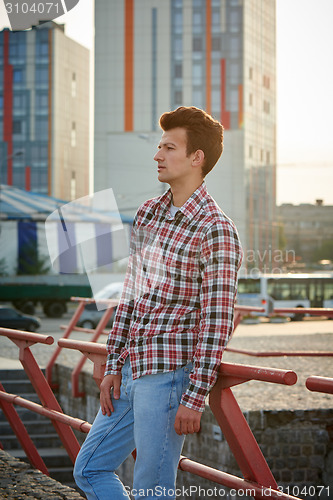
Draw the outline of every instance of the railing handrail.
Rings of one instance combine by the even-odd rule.
[[[0,327],[0,335],[5,336],[11,339],[21,340],[36,343],[40,343],[50,345],[54,343],[54,338],[51,336],[35,333],[23,331],[19,330]]]
[[[290,313],[297,314],[301,313],[302,315],[306,314],[316,316],[320,316],[333,317],[333,308],[319,308],[293,307],[280,307],[278,308],[274,308],[274,313],[279,314]]]
[[[294,385],[297,381],[297,376],[295,372],[291,370],[285,370],[266,367],[260,367],[226,362],[222,362],[219,369],[220,376],[227,375],[234,377],[254,380],[287,385]]]
[[[1,399],[9,403],[17,405],[30,410],[41,415],[57,421],[64,424],[69,425],[75,429],[85,433],[88,433],[92,425],[86,421],[70,416],[58,411],[49,408],[21,397],[15,394],[8,393],[0,390],[0,399]]]
[[[296,373],[290,370],[286,370],[248,365],[239,364],[226,362],[222,362],[220,366],[219,375],[222,376],[228,375],[232,377],[262,381],[287,385],[293,385],[297,382],[297,377]],[[106,356],[107,352],[105,344],[96,343],[67,339],[58,339],[58,345],[62,347],[77,350],[83,353],[91,353]]]
[[[70,300],[74,302],[82,302],[86,304],[95,303],[93,302],[101,303],[105,303],[113,307],[117,306],[119,303],[119,299],[106,299],[108,298],[100,299],[89,298],[77,297],[71,297]]]
[[[219,424],[243,474],[246,479],[245,483],[241,478],[229,475],[227,479],[233,487],[239,488],[247,483],[256,489],[255,498],[266,498],[265,490],[269,490],[272,498],[282,497],[277,490],[277,484],[253,435],[230,389],[223,386],[222,381],[229,379],[238,378],[239,383],[252,379],[288,384],[295,383],[296,374],[291,371],[256,367],[229,363],[222,363],[220,372],[221,376],[210,394],[210,406]],[[42,399],[42,405],[26,400],[19,396],[0,391],[0,401],[7,404],[17,404],[42,414],[51,419],[54,425],[63,426],[72,431],[69,427],[73,427],[83,432],[87,432],[90,426],[88,422],[63,414],[58,403],[54,404],[48,397]],[[41,372],[37,377],[37,365],[26,342],[21,336],[20,341],[16,340],[24,354],[21,361],[39,395],[44,392],[52,392]],[[79,350],[94,360],[94,366],[101,367],[106,358],[107,349],[105,345],[94,342],[88,342],[65,339],[59,339],[58,344],[68,348]],[[224,485],[226,480],[225,473],[220,473],[214,469],[193,462],[182,456],[180,463],[181,469],[190,471]],[[68,440],[63,441],[69,455],[75,456],[77,452],[70,448]],[[39,334],[26,334],[29,340],[39,338]],[[289,495],[283,495],[282,498],[289,499],[296,498]],[[34,380],[33,373],[35,373],[38,380]],[[223,395],[221,399],[221,391],[223,391]],[[215,477],[216,473],[220,477]],[[200,471],[196,470],[199,466]]]
[[[333,394],[333,378],[317,376],[311,376],[307,378],[306,382],[306,386],[310,391],[321,392],[331,394]]]
[[[106,356],[107,353],[105,344],[97,343],[98,342],[92,343],[93,342],[75,340],[71,339],[62,338],[58,340],[58,344],[60,347],[78,350],[83,353],[92,353],[104,355]]]

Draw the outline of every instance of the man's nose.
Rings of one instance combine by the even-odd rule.
[[[162,157],[161,150],[158,150],[155,155],[154,158],[155,161],[158,161],[162,159]]]

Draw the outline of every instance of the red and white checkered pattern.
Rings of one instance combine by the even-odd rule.
[[[149,374],[174,370],[193,361],[193,368],[189,386],[183,395],[181,404],[200,411],[204,410],[206,396],[215,382],[223,351],[232,332],[238,270],[242,259],[242,252],[237,231],[233,223],[221,210],[207,192],[204,182],[177,212],[173,218],[170,213],[172,194],[170,190],[160,197],[149,200],[140,207],[135,218],[132,233],[130,259],[125,281],[123,294],[107,344],[108,358],[105,374],[118,374],[126,357],[129,353],[134,378]]]

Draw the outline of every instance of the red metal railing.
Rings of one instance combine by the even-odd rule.
[[[118,304],[120,300],[114,299],[104,299],[100,301],[105,303],[109,306],[105,311],[100,321],[95,329],[90,329],[77,327],[76,325],[79,320],[85,305],[89,303],[93,303],[95,299],[75,297],[71,297],[72,301],[78,302],[78,306],[69,324],[60,326],[65,330],[63,338],[68,339],[73,331],[78,331],[84,333],[89,333],[93,335],[89,342],[97,342],[102,334],[107,334],[105,328],[112,314],[113,310]],[[79,377],[87,357],[83,355],[71,374],[72,387],[72,397],[82,397],[86,394],[79,390]],[[264,312],[263,308],[247,306],[241,306],[235,305],[234,326],[234,332],[240,322],[243,316],[253,312]],[[62,349],[62,348],[59,344],[52,356],[46,368],[46,376],[49,383],[52,388],[57,388],[52,382],[52,369]]]
[[[80,331],[87,333],[93,333],[93,337],[89,340],[92,342],[97,342],[102,334],[113,312],[114,308],[118,305],[119,301],[112,299],[104,299],[99,301],[107,304],[105,311],[95,330],[81,328]],[[72,332],[78,330],[77,323],[79,320],[86,304],[95,302],[94,299],[77,297],[73,297],[70,299],[74,302],[78,302],[78,306],[66,328],[63,338],[69,338]],[[78,382],[79,375],[84,365],[86,359],[83,355],[74,369],[72,375],[72,392],[74,397],[84,396],[84,393],[80,392]],[[60,355],[62,348],[58,345],[50,359],[46,367],[46,377],[50,386],[55,389],[56,387],[52,382],[52,370],[59,355]]]
[[[225,349],[229,352],[232,352],[240,354],[257,357],[283,357],[281,356],[298,357],[302,356],[305,357],[333,357],[333,351],[263,351],[245,350],[228,347]],[[304,308],[300,307],[298,308],[278,308],[274,309],[274,314],[302,314],[302,315],[306,314],[316,316],[323,316],[333,318],[333,308]]]
[[[294,308],[275,308],[274,311],[275,314],[289,314],[302,315],[319,316],[323,316],[331,318],[333,317],[333,308],[309,308],[298,307]]]
[[[312,376],[307,378],[306,383],[306,387],[311,391],[321,392],[331,394],[333,394],[333,378],[324,377],[316,376]]]
[[[39,367],[30,349],[31,346],[37,343],[42,343],[50,346],[54,341],[53,337],[34,333],[30,333],[12,329],[0,328],[0,335],[6,336],[19,347],[19,359],[35,390],[43,406],[49,410],[54,412],[63,413],[61,408],[50,387],[43,373]],[[47,470],[43,464],[36,449],[28,435],[17,413],[10,404],[2,386],[0,402],[1,406],[6,416],[12,424],[12,427],[18,438],[25,452],[34,465],[43,471]],[[80,448],[80,446],[71,428],[65,423],[52,418],[52,422],[73,464]]]
[[[235,306],[234,317],[234,332],[241,321],[244,315],[250,314],[253,313],[261,313],[266,312],[264,308],[248,306],[241,306],[236,304]]]
[[[288,385],[296,384],[297,378],[296,372],[290,371],[226,363],[221,363],[220,376],[218,380],[210,394],[209,403],[212,410],[243,474],[244,479],[219,471],[192,461],[182,456],[178,467],[185,471],[191,472],[205,478],[210,479],[222,485],[243,491],[251,489],[251,496],[258,498],[267,498],[267,491],[269,491],[269,496],[274,499],[287,498],[291,499],[296,497],[285,495],[277,490],[277,484],[242,412],[230,388],[235,385],[251,380],[257,380]],[[93,376],[98,386],[103,378],[106,361],[106,346],[102,344],[66,339],[60,339],[57,344],[64,348],[77,349],[94,363],[94,372]]]

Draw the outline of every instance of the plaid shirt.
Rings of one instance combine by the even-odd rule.
[[[234,304],[237,285],[237,273],[241,263],[242,253],[236,228],[231,220],[227,218],[208,193],[204,182],[177,212],[173,218],[170,213],[172,194],[170,190],[160,197],[149,200],[140,207],[134,220],[128,269],[126,275],[123,293],[107,343],[108,356],[105,374],[119,374],[126,357],[129,353],[134,379],[144,375],[170,371],[193,362],[189,385],[180,402],[190,408],[200,411],[204,410],[206,397],[216,380],[222,354],[233,329]]]

